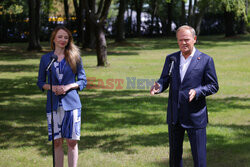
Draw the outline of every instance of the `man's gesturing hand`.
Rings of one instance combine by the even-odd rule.
[[[196,91],[193,89],[192,88],[189,92],[189,102],[191,102],[194,98],[196,95]]]
[[[159,83],[155,82],[153,86],[151,87],[150,94],[153,95],[158,92],[160,91],[160,87]]]

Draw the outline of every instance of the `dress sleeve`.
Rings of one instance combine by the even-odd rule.
[[[38,76],[37,85],[43,92],[44,90],[43,88],[44,84],[46,84],[46,75],[47,75],[45,67],[45,56],[43,56],[40,61]]]
[[[85,71],[83,67],[82,59],[80,57],[80,63],[77,64],[77,80],[76,82],[79,86],[79,90],[83,90],[86,86],[87,85],[87,81]]]

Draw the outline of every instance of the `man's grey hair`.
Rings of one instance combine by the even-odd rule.
[[[180,30],[189,30],[193,36],[194,38],[196,36],[196,32],[195,32],[194,28],[191,28],[193,27],[186,25],[182,25],[184,26],[179,27],[176,32],[176,38],[178,33]]]

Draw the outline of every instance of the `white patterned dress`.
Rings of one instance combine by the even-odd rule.
[[[59,100],[57,111],[53,111],[54,129],[54,139],[64,138],[76,140],[80,140],[81,119],[81,110],[80,108],[69,111],[64,111],[61,101],[60,97]],[[61,82],[61,81],[63,77],[63,72],[66,61],[64,58],[63,60],[59,62],[55,62],[54,64],[59,82]],[[48,113],[47,113],[48,133],[48,138],[50,142],[52,139],[51,119],[51,112],[50,112]]]

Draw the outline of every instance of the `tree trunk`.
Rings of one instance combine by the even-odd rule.
[[[185,1],[182,0],[182,5],[181,10],[182,8],[181,17],[181,25],[185,25],[186,23],[186,14],[185,5]]]
[[[29,10],[29,43],[28,50],[41,50],[39,34],[40,28],[40,0],[28,0]]]
[[[141,34],[141,10],[138,9],[137,12],[137,17],[136,15],[137,20],[137,24],[136,29],[137,35],[140,36]]]
[[[135,5],[137,16],[136,15],[137,21],[137,25],[136,28],[137,26],[137,31],[136,31],[138,36],[142,35],[141,34],[141,16],[142,10],[143,0],[136,0],[135,3]]]
[[[66,20],[66,27],[70,28],[69,27],[69,11],[68,0],[64,0],[64,9]]]
[[[2,28],[0,32],[0,43],[8,42],[8,41],[7,38],[8,40],[7,33],[8,35],[7,31],[8,27],[7,29],[7,22],[8,20],[7,15],[3,14],[1,15],[0,16],[1,24],[1,28]]]
[[[192,23],[192,14],[193,16],[192,12],[193,4],[192,5],[193,1],[191,0],[189,0],[189,4],[188,13],[188,25],[190,25],[191,27]]]
[[[88,11],[87,14],[90,21],[91,22],[92,22],[95,28],[96,43],[97,61],[97,66],[105,66],[108,64],[107,61],[107,47],[105,35],[104,30],[104,25],[105,25],[109,9],[112,0],[108,0],[100,1],[99,5],[97,13],[96,14],[94,10],[90,10],[90,3],[88,3],[92,0],[88,1],[85,1],[86,10]],[[95,0],[93,4],[95,7]]]
[[[247,34],[247,30],[246,26],[247,24],[244,18],[244,16],[242,16],[242,17],[239,24],[240,24],[239,30],[238,33],[241,34]],[[248,15],[248,0],[245,0],[245,11],[247,17]]]
[[[157,9],[157,0],[153,0],[152,5],[151,21],[150,28],[150,34],[153,35],[154,27],[154,21]]]
[[[160,35],[161,28],[160,27],[160,18],[158,17],[156,17],[156,29],[157,35]]]
[[[167,35],[167,26],[166,19],[163,17],[161,17],[160,20],[161,20],[162,28],[162,33],[164,36]]]
[[[84,33],[84,14],[85,16],[84,9],[84,0],[79,0],[79,6],[77,0],[73,0],[77,19],[76,18],[77,22],[77,30],[78,34],[77,43],[79,46],[81,42],[82,46],[84,46],[85,42]]]
[[[77,0],[73,0],[73,2],[75,10],[76,15],[77,29],[77,35],[78,33],[77,42],[78,46],[79,45],[81,40],[81,32],[80,17],[80,9],[78,8],[80,8],[78,3]]]
[[[40,0],[37,0],[36,3],[36,7],[35,11],[36,10],[35,12],[36,24],[35,28],[36,32],[35,31],[36,35],[36,41],[38,48],[38,50],[41,50],[40,39],[40,29],[41,25],[40,12],[40,7],[41,3]]]
[[[239,25],[238,34],[246,34],[247,33],[246,28],[246,24],[244,19],[242,19],[239,21]]]
[[[96,45],[97,59],[97,66],[106,66],[108,64],[107,61],[107,47],[105,35],[104,31],[104,27],[103,25],[99,25],[97,26],[96,27],[96,37],[97,41]]]
[[[234,26],[234,14],[233,12],[229,12],[225,11],[224,13],[225,25],[225,36],[228,37],[233,36],[235,35]]]
[[[193,9],[192,13],[194,16],[196,11],[197,5],[197,0],[194,0],[193,8],[192,11]]]
[[[200,29],[203,17],[208,8],[209,4],[209,1],[205,1],[204,4],[199,7],[199,13],[195,14],[194,15],[194,21],[195,19],[194,24],[194,29],[196,30],[196,34],[199,35],[200,33]],[[194,8],[196,8],[198,7],[197,0],[195,0],[195,3]],[[195,11],[197,9],[193,10]]]
[[[84,20],[85,14],[84,3],[83,1],[85,0],[79,0],[79,19],[80,31],[79,36],[80,34],[80,40],[82,44],[83,47],[85,45],[85,41],[84,26]]]
[[[197,16],[196,22],[195,23],[195,27],[194,27],[196,31],[196,33],[197,37],[200,33],[200,29],[202,21],[205,11],[205,9],[202,9],[198,15]]]
[[[131,6],[130,10],[131,11],[127,10],[128,20],[128,24],[127,22],[128,26],[128,34],[131,34],[129,35],[133,34],[132,21],[132,8]]]
[[[96,47],[96,40],[95,31],[95,27],[94,22],[96,21],[91,20],[90,16],[90,12],[89,14],[88,10],[95,11],[95,1],[91,0],[85,0],[85,7],[87,12],[86,13],[86,26],[85,35],[86,33],[85,38],[85,43],[84,47],[86,48],[95,49]],[[86,5],[88,5],[87,7],[86,9]]]
[[[191,26],[195,28],[198,22],[196,19],[197,19],[196,16],[197,4],[197,0],[194,0],[194,2],[192,10],[191,22]],[[202,12],[204,11],[199,11]]]
[[[85,39],[85,43],[84,47],[87,48],[93,49],[96,48],[96,41],[95,30],[95,26],[88,18],[87,16],[86,26],[86,30],[85,33],[86,31]]]
[[[119,12],[117,17],[116,28],[117,29],[116,36],[116,42],[120,42],[125,40],[124,24],[124,17],[126,2],[125,0],[120,0],[119,7]]]
[[[172,21],[172,0],[167,4],[168,8],[168,14],[167,29],[167,35],[171,35],[172,29],[172,25],[171,27]]]

